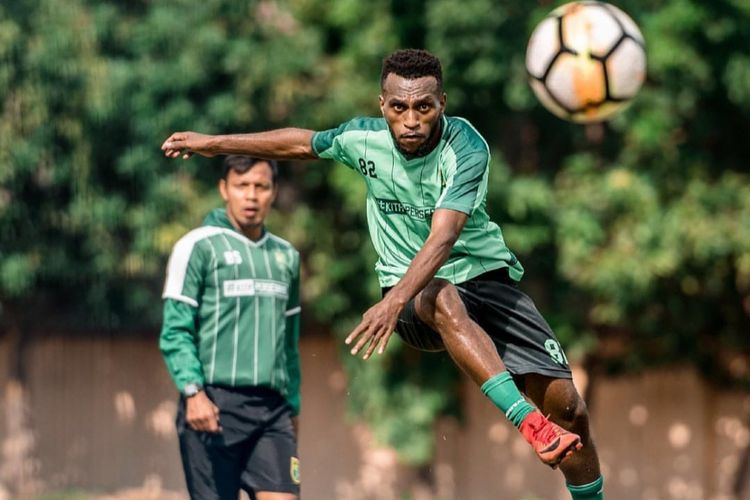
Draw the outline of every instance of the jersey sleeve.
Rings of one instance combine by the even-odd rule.
[[[286,343],[285,347],[286,353],[286,369],[289,379],[287,390],[287,400],[292,408],[294,416],[300,414],[301,400],[300,388],[301,384],[301,375],[299,349],[300,323],[300,315],[301,311],[300,300],[300,269],[299,254],[297,254],[293,264],[293,273],[290,285],[290,293],[285,314],[286,320],[286,334],[285,339]]]
[[[162,328],[159,341],[159,347],[170,375],[177,388],[181,392],[186,384],[194,382],[204,386],[204,374],[198,355],[195,340],[198,309],[182,301],[167,298],[164,303]]]
[[[189,235],[176,242],[169,259],[163,295],[164,300],[162,329],[160,335],[159,346],[171,377],[180,392],[187,383],[204,383],[204,376],[202,366],[198,356],[196,342],[198,309],[200,301],[200,295],[203,285],[204,267],[208,261],[193,240]]]
[[[332,159],[348,166],[351,168],[355,168],[353,163],[346,153],[345,134],[344,134],[350,122],[346,122],[335,128],[314,133],[312,139],[312,147],[314,152],[319,158],[326,159]]]
[[[476,208],[481,204],[487,189],[487,178],[489,162],[489,152],[485,150],[475,150],[466,154],[457,154],[454,167],[447,170],[446,186],[435,207],[451,209],[471,215]]]

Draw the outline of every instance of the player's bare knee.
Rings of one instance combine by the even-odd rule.
[[[415,311],[420,319],[434,329],[435,327],[436,301],[441,289],[449,283],[444,280],[435,278],[429,282],[421,292],[417,296],[415,300]]]
[[[467,318],[466,311],[456,287],[446,280],[437,278],[432,280],[419,295],[415,303],[417,315],[432,328],[439,333],[450,332],[460,330],[460,323]]]
[[[442,287],[436,297],[434,318],[435,320],[435,329],[442,334],[460,333],[466,329],[461,327],[469,318],[457,288],[453,285],[449,283]]]
[[[566,401],[562,401],[557,404],[553,410],[551,415],[554,421],[566,429],[579,433],[583,432],[588,429],[588,424],[589,420],[587,407],[583,399],[576,395],[574,398],[566,398]]]

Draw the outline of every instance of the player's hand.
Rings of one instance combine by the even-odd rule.
[[[348,336],[344,342],[348,345],[357,340],[356,344],[350,351],[352,355],[357,355],[362,349],[366,348],[363,359],[368,359],[377,347],[378,353],[382,354],[396,326],[397,320],[404,306],[394,301],[390,300],[388,295],[365,312],[360,323]]]
[[[214,136],[187,131],[185,132],[176,132],[170,135],[164,142],[161,147],[166,157],[171,158],[176,158],[181,157],[186,160],[190,158],[194,153],[211,158],[215,154],[211,151],[210,144],[210,139]]]
[[[219,409],[208,397],[204,391],[200,391],[195,395],[186,399],[186,423],[194,430],[204,432],[216,433],[221,431],[219,419]]]

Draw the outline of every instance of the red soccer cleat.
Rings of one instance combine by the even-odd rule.
[[[563,461],[583,446],[579,436],[564,429],[546,418],[536,410],[526,416],[519,429],[527,441],[531,444],[541,461],[554,469]]]

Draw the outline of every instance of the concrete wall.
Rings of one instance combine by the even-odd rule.
[[[185,498],[173,421],[176,396],[156,347],[156,339],[125,337],[47,337],[34,342],[28,350],[28,414],[34,433],[30,470],[35,481],[29,488],[38,492],[81,489],[101,498],[164,499]],[[539,464],[527,444],[470,382],[465,383],[466,420],[462,424],[447,418],[436,427],[437,458],[432,472],[436,481],[431,491],[418,481],[416,471],[399,465],[393,451],[375,446],[366,428],[345,419],[346,383],[331,339],[315,335],[302,340],[303,384],[303,413],[300,445],[304,499],[313,500],[405,499],[499,500],[568,499],[561,475]],[[750,442],[750,395],[719,391],[704,384],[690,368],[650,372],[636,377],[602,380],[594,387],[592,412],[595,436],[607,482],[608,500],[710,499],[729,500],[742,452]],[[0,434],[4,456],[9,442],[4,407],[0,407]],[[0,383],[7,396],[7,363],[0,364]],[[0,359],[7,360],[7,347],[0,342]],[[587,380],[576,372],[576,383],[582,388]]]

